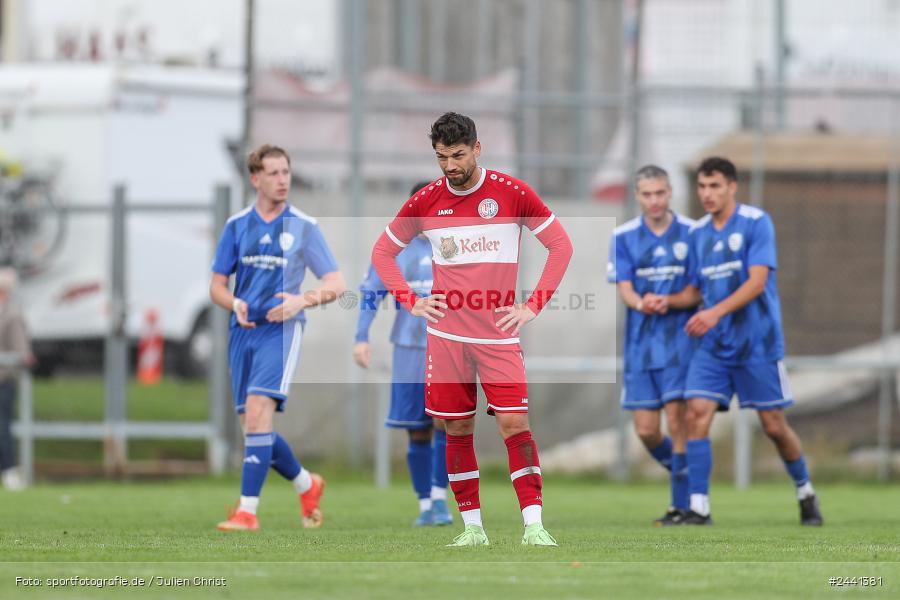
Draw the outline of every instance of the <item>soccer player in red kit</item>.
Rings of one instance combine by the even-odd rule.
[[[372,262],[386,287],[408,311],[427,320],[426,413],[446,421],[448,477],[466,528],[449,546],[478,546],[490,544],[482,526],[479,497],[479,473],[473,442],[477,374],[487,399],[488,414],[493,415],[508,449],[510,474],[525,522],[524,545],[557,546],[555,539],[542,527],[542,481],[537,447],[530,433],[524,359],[518,340],[521,327],[535,318],[557,289],[573,252],[567,232],[539,197],[524,181],[477,166],[481,148],[474,122],[469,117],[451,112],[440,117],[432,126],[430,136],[443,177],[424,187],[407,201],[373,247]],[[404,278],[394,258],[420,232],[432,243],[433,287],[431,296],[418,298]],[[516,284],[522,226],[527,227],[549,251],[539,283],[525,303],[516,303]]]

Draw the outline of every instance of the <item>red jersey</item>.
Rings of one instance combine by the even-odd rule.
[[[433,293],[444,293],[449,308],[437,323],[428,323],[429,334],[462,342],[486,344],[516,344],[519,340],[495,325],[503,314],[493,312],[499,307],[516,303],[516,286],[522,226],[528,227],[551,252],[540,283],[526,303],[536,315],[553,293],[562,277],[572,252],[568,236],[553,214],[534,191],[522,181],[502,173],[481,168],[479,183],[468,190],[460,191],[449,186],[443,177],[422,189],[407,201],[387,228],[373,251],[373,263],[386,286],[409,309],[416,301],[398,269],[391,268],[392,259],[418,234],[424,234],[431,243],[433,254]]]

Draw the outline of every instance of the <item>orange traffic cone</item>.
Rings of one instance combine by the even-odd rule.
[[[138,344],[137,375],[138,382],[145,385],[158,384],[162,377],[163,367],[164,342],[158,326],[158,314],[154,309],[148,309],[145,315],[145,327]]]

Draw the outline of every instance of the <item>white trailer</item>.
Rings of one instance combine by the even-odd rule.
[[[52,64],[3,66],[0,70],[0,149],[8,160],[20,161],[26,174],[35,169],[50,173],[56,205],[93,207],[96,212],[58,212],[51,208],[40,214],[41,225],[34,233],[33,248],[57,247],[46,258],[24,270],[20,293],[39,356],[45,368],[74,351],[83,357],[87,348],[97,347],[110,328],[109,278],[111,221],[103,209],[111,207],[113,186],[125,185],[129,202],[152,204],[210,205],[210,211],[129,213],[127,236],[127,336],[137,338],[148,309],[157,310],[163,335],[179,352],[179,364],[189,373],[205,361],[208,345],[204,324],[210,305],[207,290],[213,245],[212,202],[215,185],[225,183],[237,190],[241,176],[228,146],[241,138],[243,76],[233,72],[180,67]]]

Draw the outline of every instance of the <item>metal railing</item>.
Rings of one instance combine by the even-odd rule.
[[[24,368],[19,380],[19,418],[13,425],[13,432],[19,439],[21,469],[29,483],[34,479],[34,442],[38,439],[97,440],[103,442],[104,467],[108,473],[122,472],[127,464],[127,444],[129,439],[200,439],[206,442],[208,467],[213,474],[225,472],[230,452],[232,423],[228,422],[227,345],[228,316],[225,311],[211,310],[210,319],[213,351],[209,372],[209,414],[206,421],[183,422],[153,421],[131,421],[127,419],[128,348],[129,344],[125,328],[127,314],[126,273],[127,239],[127,216],[135,212],[149,214],[170,214],[173,210],[181,212],[206,212],[211,215],[216,235],[220,232],[230,212],[230,189],[225,185],[217,186],[212,203],[172,204],[128,203],[124,186],[114,187],[112,204],[108,207],[68,205],[60,208],[68,214],[109,214],[111,223],[110,266],[110,322],[104,345],[104,379],[105,398],[104,420],[99,422],[35,421],[32,377]],[[22,366],[22,357],[0,354],[0,365]]]

